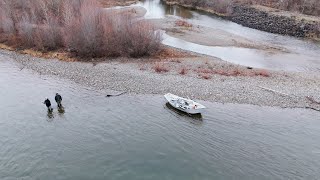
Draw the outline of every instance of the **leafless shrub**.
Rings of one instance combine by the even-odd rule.
[[[255,72],[255,74],[256,76],[269,77],[271,76],[269,72],[266,70],[259,70]]]
[[[205,74],[209,74],[213,73],[213,71],[209,69],[201,67],[197,69],[197,72],[200,73]]]
[[[160,31],[155,31],[154,27],[149,23],[145,21],[137,21],[133,19],[132,20],[128,14],[122,14],[117,18],[113,18],[117,21],[113,23],[116,25],[116,33],[118,36],[118,42],[120,46],[121,44],[122,50],[122,54],[133,57],[137,57],[145,55],[150,55],[158,50],[161,42],[161,35]]]
[[[204,75],[208,75],[209,76],[214,74],[223,76],[238,77],[243,76],[250,77],[255,76],[270,77],[271,75],[269,71],[262,69],[260,70],[250,71],[243,69],[238,68],[226,69],[213,69],[206,67],[199,66],[198,68],[193,71],[197,72],[200,76]]]
[[[152,24],[142,20],[136,21],[129,15],[125,13],[109,13],[99,7],[99,3],[95,0],[70,0],[66,1],[60,0],[0,0],[0,29],[1,37],[9,37],[8,34],[12,34],[17,38],[21,38],[21,45],[43,51],[59,49],[60,48],[67,48],[76,55],[87,57],[118,56],[125,56],[138,57],[152,54],[160,48],[161,38],[161,34],[155,30]]]
[[[189,23],[185,20],[176,20],[175,23],[176,26],[184,27],[189,28],[193,27],[193,25]]]
[[[36,38],[35,46],[37,49],[44,50],[55,50],[59,48],[63,47],[63,36],[61,28],[59,26],[58,20],[49,18],[47,22],[41,27],[37,27],[36,31],[35,40]]]
[[[35,34],[33,32],[35,28],[33,24],[29,22],[31,21],[25,17],[24,17],[19,24],[19,36],[23,38],[21,38],[22,42],[21,43],[26,46],[31,47],[34,45],[34,36]]]
[[[11,14],[11,10],[9,8],[8,4],[5,4],[3,0],[2,1],[0,0],[0,33],[13,34],[14,32],[14,23],[12,17],[10,16]]]
[[[169,68],[162,62],[156,62],[153,68],[155,71],[156,72],[158,73],[167,72],[169,71]]]
[[[212,78],[210,74],[199,74],[200,77],[207,80]]]
[[[315,26],[315,31],[320,34],[320,23],[317,23]]]
[[[180,69],[179,74],[184,75],[186,75],[188,73],[188,69],[185,67],[184,67]]]
[[[154,29],[152,25],[144,21],[140,21],[136,22],[127,15],[123,14],[112,15],[111,13],[103,12],[96,9],[91,9],[84,5],[80,12],[79,18],[76,18],[66,32],[66,42],[68,42],[67,46],[81,56],[99,57],[104,56],[125,56],[138,57],[152,54],[159,49],[161,41],[161,34]]]

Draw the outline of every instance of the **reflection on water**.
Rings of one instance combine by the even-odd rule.
[[[139,2],[136,5],[144,7],[147,11],[146,18],[154,18],[158,19],[159,18],[163,18],[167,15],[172,15],[177,16],[183,18],[189,19],[193,18],[193,13],[189,10],[185,8],[178,6],[168,6],[163,2],[160,0],[152,0],[154,1],[147,0],[143,0]]]
[[[320,175],[320,143],[320,119],[317,112],[299,109],[284,109],[246,105],[221,104],[202,102],[208,108],[201,120],[174,112],[165,105],[166,101],[162,96],[154,95],[131,96],[125,95],[112,98],[105,98],[106,93],[94,91],[64,80],[41,76],[26,69],[20,71],[7,56],[0,55],[0,180],[22,179],[31,180],[37,179],[54,180],[58,179],[63,180],[96,179],[133,180],[149,179],[158,180],[166,179],[183,180],[199,179],[203,180],[220,179],[257,179],[261,180],[278,179],[318,179]],[[64,98],[64,106],[68,111],[60,117],[55,106],[53,111],[54,119],[48,119],[45,106],[41,103],[43,98],[60,91]]]
[[[47,110],[47,116],[49,120],[53,119],[54,117],[53,110]]]
[[[183,41],[166,35],[164,40],[164,44],[183,49],[220,58],[226,61],[238,64],[254,67],[278,70],[295,71],[314,71],[318,72],[320,69],[320,56],[318,52],[320,52],[320,44],[306,40],[302,40],[292,37],[278,35],[257,30],[241,26],[241,25],[213,16],[197,11],[192,10],[178,6],[167,6],[160,0],[144,0],[135,5],[142,6],[147,9],[146,18],[163,18],[167,15],[173,15],[178,17],[187,19],[194,24],[221,30],[244,37],[254,42],[267,43],[287,50],[291,53],[278,53],[270,54],[269,52],[243,48],[225,47],[214,47],[202,46]]]
[[[177,109],[173,107],[168,103],[166,103],[165,106],[168,110],[168,112],[173,114],[173,113],[178,116],[180,116],[189,120],[193,123],[200,124],[202,123],[202,114],[190,114],[180,111]]]
[[[65,108],[62,106],[60,107],[58,107],[58,113],[60,117],[64,117],[65,112]]]
[[[59,107],[58,106],[58,110],[59,114],[64,114],[65,112],[65,110],[63,106]]]
[[[189,19],[193,18],[193,16],[192,12],[186,9],[179,6],[167,6],[165,9],[166,15],[172,15],[177,16],[183,18]]]
[[[57,107],[57,109],[48,110],[47,113],[47,120],[48,122],[52,122],[57,114],[60,118],[64,119],[62,118],[64,118],[65,111],[64,107]]]

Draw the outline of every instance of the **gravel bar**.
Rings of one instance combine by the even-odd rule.
[[[92,87],[99,90],[104,90],[125,91],[132,94],[164,94],[170,92],[182,96],[202,100],[214,102],[225,103],[250,104],[264,106],[273,106],[287,108],[310,108],[316,110],[320,109],[319,101],[320,97],[319,89],[320,85],[320,73],[316,73],[310,74],[301,72],[297,73],[293,72],[273,72],[270,77],[255,76],[251,77],[243,76],[224,76],[215,74],[209,79],[204,79],[189,72],[190,75],[182,75],[175,71],[171,71],[164,73],[156,73],[152,68],[153,62],[142,62],[149,61],[145,59],[141,60],[125,58],[109,59],[99,63],[81,62],[67,62],[54,59],[44,59],[5,50],[0,50],[0,59],[11,59],[17,62],[24,68],[30,69],[43,75],[52,75],[71,80],[82,85]],[[176,66],[191,66],[198,63],[202,60],[210,61],[216,67],[248,69],[247,68],[225,62],[215,58],[207,57],[196,57],[191,58],[182,58],[182,62]],[[142,70],[141,65],[147,66]],[[313,101],[306,97],[312,97]],[[172,62],[168,60],[169,65]]]

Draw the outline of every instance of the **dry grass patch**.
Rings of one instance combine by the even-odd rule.
[[[178,59],[172,59],[174,60],[170,60],[170,62],[178,63],[182,63],[182,61]]]
[[[258,70],[254,72],[255,77],[256,76],[269,77],[271,76],[270,72],[269,72],[266,70],[261,69],[263,70]]]
[[[0,43],[0,49],[2,49],[12,51],[15,49],[5,44]]]
[[[210,69],[200,67],[199,66],[197,70],[194,70],[198,73],[207,74],[211,74],[214,72]]]
[[[139,70],[143,71],[147,70],[147,68],[145,64],[139,64]]]
[[[56,51],[44,52],[38,51],[31,49],[26,49],[19,51],[20,53],[25,54],[27,54],[36,57],[48,59],[58,59],[64,61],[72,62],[76,61],[76,59],[69,56],[69,54],[65,52],[61,51],[62,52]]]
[[[188,69],[185,67],[184,67],[180,69],[179,74],[182,75],[186,75],[188,73]]]
[[[169,72],[169,67],[163,62],[156,62],[153,67],[153,69],[156,71],[154,72],[161,73]]]
[[[175,23],[175,25],[181,27],[192,28],[193,26],[193,25],[189,23],[185,20],[176,20]]]
[[[272,75],[268,71],[263,69],[257,70],[253,70],[238,68],[231,68],[227,69],[219,68],[216,69],[206,62],[206,66],[198,66],[197,69],[194,69],[194,72],[198,73],[200,75],[204,75],[204,74],[208,75],[212,75],[214,74],[223,76],[238,77],[242,76],[243,77],[251,77],[256,76],[269,77]]]
[[[178,50],[174,48],[166,47],[162,47],[155,55],[154,53],[154,58],[163,59],[178,58],[193,57],[195,56],[190,53],[183,51]],[[180,61],[181,62],[180,60],[176,60],[176,61]]]
[[[212,78],[210,74],[199,74],[200,77],[204,79],[208,80]]]

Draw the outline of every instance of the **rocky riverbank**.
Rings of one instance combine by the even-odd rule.
[[[307,18],[299,17],[292,15],[288,15],[280,14],[278,10],[273,9],[259,6],[245,6],[234,6],[232,9],[232,14],[228,18],[234,22],[252,28],[278,34],[284,35],[288,35],[296,37],[305,37],[316,38],[320,37],[320,32],[319,25],[320,21],[318,22],[315,20],[307,20]]]
[[[304,38],[309,38],[315,40],[320,40],[320,17],[310,16],[292,12],[283,11],[276,9],[266,7],[262,6],[251,6],[236,4],[233,5],[228,8],[227,13],[222,13],[216,12],[213,8],[207,7],[192,6],[191,4],[183,4],[178,1],[163,0],[166,4],[171,5],[179,5],[188,8],[195,9],[213,14],[214,15],[227,19],[244,26],[268,32],[278,34]]]
[[[32,57],[28,55],[23,55],[12,51],[0,50],[0,59],[10,59],[19,63],[22,69],[30,69],[42,75],[53,75],[68,79],[80,84],[102,90],[124,91],[129,93],[138,94],[164,94],[169,92],[183,96],[198,99],[214,102],[227,103],[249,104],[290,108],[308,108],[320,110],[318,87],[320,87],[320,80],[318,74],[276,72],[274,71],[265,72],[258,69],[253,69],[225,62],[215,58],[198,55],[176,58],[133,59],[124,58],[114,59],[105,59],[100,62],[85,63],[60,61],[56,59],[45,59]]]

